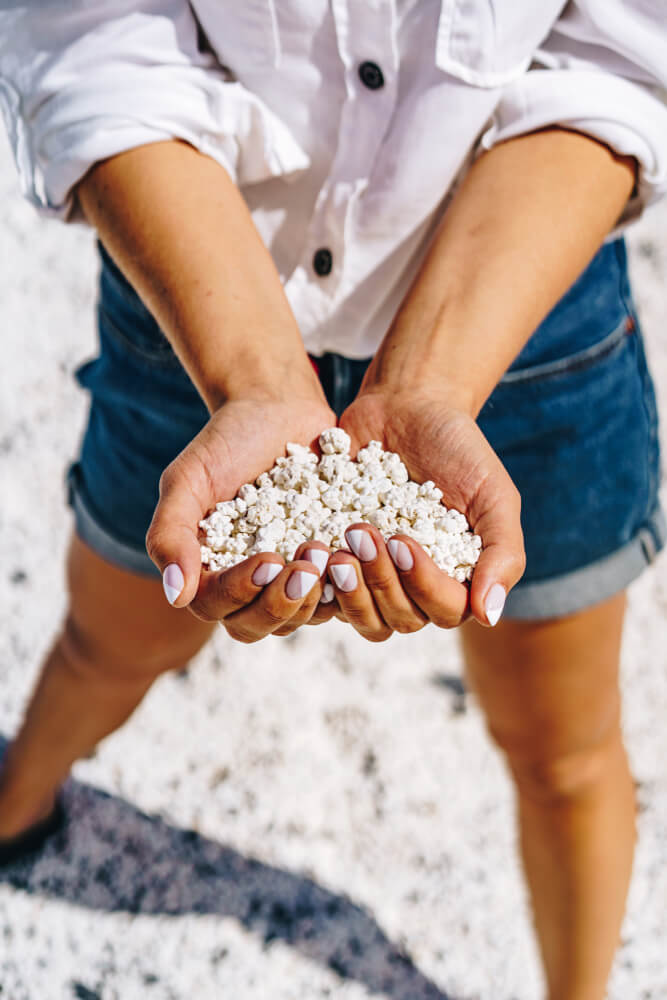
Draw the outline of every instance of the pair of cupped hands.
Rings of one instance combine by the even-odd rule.
[[[165,470],[160,481],[160,496],[146,540],[148,552],[162,573],[166,596],[176,608],[186,607],[200,619],[219,622],[234,639],[250,644],[270,634],[286,636],[305,624],[322,624],[335,616],[350,623],[366,640],[383,641],[394,632],[411,633],[431,622],[442,628],[454,628],[471,616],[484,625],[496,625],[508,592],[521,576],[525,566],[518,491],[471,415],[430,393],[365,391],[364,387],[338,420],[322,396],[230,399],[213,412],[206,426]],[[433,480],[443,491],[443,503],[464,513],[473,529],[482,536],[483,549],[469,586],[459,583],[442,571],[415,541],[399,533],[387,542],[371,524],[354,524],[345,535],[351,551],[331,551],[324,543],[313,541],[302,544],[288,565],[277,553],[261,552],[222,572],[202,570],[197,523],[221,500],[234,497],[240,487],[271,467],[289,440],[316,447],[320,432],[337,423],[352,437],[352,456],[372,438],[381,441],[385,449],[399,453],[414,481]]]

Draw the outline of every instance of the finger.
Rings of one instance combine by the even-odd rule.
[[[346,530],[345,536],[351,550],[359,559],[365,582],[371,593],[375,604],[383,620],[392,630],[402,633],[410,633],[420,630],[429,620],[409,597],[402,585],[395,567],[388,553],[382,536],[377,529],[367,524],[359,523],[352,526]]]
[[[460,625],[467,615],[469,601],[468,588],[450,577],[436,566],[433,561],[415,541],[404,535],[395,535],[387,541],[387,549],[392,560],[397,569],[402,586],[417,606],[438,627],[449,629]]]
[[[327,579],[323,584],[320,600],[312,616],[306,624],[313,625],[317,625],[326,623],[336,616],[340,610],[338,603],[335,597],[335,591],[333,586]]]
[[[268,584],[275,580],[284,568],[284,562],[281,556],[275,553],[266,552],[257,554],[226,570],[214,573],[206,570],[202,574],[196,596],[189,606],[189,610],[204,621],[219,621],[253,602]]]
[[[255,642],[282,627],[293,618],[312,589],[319,586],[319,577],[314,564],[301,560],[290,563],[273,582],[269,583],[253,603],[227,616],[221,623],[232,638],[245,643]]]
[[[198,523],[206,511],[214,505],[214,500],[209,494],[208,487],[191,468],[192,475],[186,474],[183,460],[180,455],[161,475],[159,487],[159,500],[145,539],[147,552],[162,574],[164,591],[169,603],[178,608],[188,605],[197,592],[202,569],[200,543],[198,537]]]
[[[381,616],[373,600],[372,594],[366,585],[359,562],[353,556],[342,551],[338,551],[330,558],[327,572],[334,587],[341,614],[364,638],[374,642],[383,641],[391,635],[391,630]]]
[[[522,576],[525,569],[525,552],[520,520],[521,503],[519,494],[507,474],[495,481],[488,481],[470,513],[470,518],[476,532],[481,536],[483,545],[479,559],[474,569],[470,589],[470,606],[472,614],[483,625],[495,625],[501,616],[507,594]],[[481,508],[478,514],[474,507]]]
[[[285,626],[276,630],[273,634],[279,636],[289,635],[302,625],[309,622],[319,603],[323,588],[320,586],[311,590],[296,613]],[[316,568],[321,582],[325,573],[330,554],[330,550],[323,542],[316,541],[302,543],[296,550],[294,559],[309,562]]]

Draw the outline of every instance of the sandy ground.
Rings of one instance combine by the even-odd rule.
[[[500,760],[487,741],[479,708],[462,687],[456,636],[431,630],[372,647],[337,623],[248,649],[220,634],[184,675],[164,677],[125,728],[102,744],[93,758],[77,765],[66,794],[72,817],[65,834],[35,862],[0,873],[0,995],[11,1000],[237,998],[241,1000],[316,998],[414,1000],[538,1000],[540,979],[515,852],[511,792]],[[71,521],[64,502],[63,470],[77,447],[87,402],[70,378],[75,367],[94,352],[93,281],[96,267],[90,232],[40,220],[21,197],[3,137],[0,143],[0,320],[3,360],[0,370],[0,733],[12,734],[64,605],[62,557]],[[625,727],[641,804],[639,846],[627,919],[609,996],[612,1000],[667,999],[665,927],[667,912],[667,671],[665,667],[667,559],[663,557],[632,587],[623,661]],[[661,205],[631,231],[632,268],[654,369],[667,413],[667,343],[666,334],[667,205]]]

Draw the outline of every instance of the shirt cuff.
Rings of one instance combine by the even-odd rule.
[[[614,232],[636,218],[646,206],[667,192],[667,106],[648,88],[605,72],[584,70],[532,69],[521,78],[505,88],[490,125],[480,138],[479,151],[487,150],[502,141],[549,126],[559,126],[583,133],[607,145],[617,154],[634,157],[639,165],[638,182],[631,198],[627,204]]]
[[[274,176],[288,176],[309,167],[310,160],[283,122],[262,102],[240,84],[193,67],[179,70],[152,68],[150,75],[128,72],[119,88],[118,77],[78,83],[52,96],[32,113],[18,116],[10,133],[24,192],[41,213],[70,221],[80,219],[71,193],[75,185],[96,162],[148,143],[174,139],[183,140],[218,162],[238,185],[252,184]],[[169,102],[164,101],[165,91],[169,93]]]

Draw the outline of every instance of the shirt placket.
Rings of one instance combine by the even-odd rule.
[[[331,0],[338,50],[345,77],[345,98],[340,117],[337,147],[330,172],[320,190],[307,232],[300,268],[310,287],[311,306],[317,298],[321,307],[314,310],[323,319],[335,306],[341,287],[344,283],[346,249],[354,238],[354,221],[357,206],[377,162],[378,153],[395,109],[398,85],[398,56],[396,3],[389,0],[361,3],[350,0]]]

